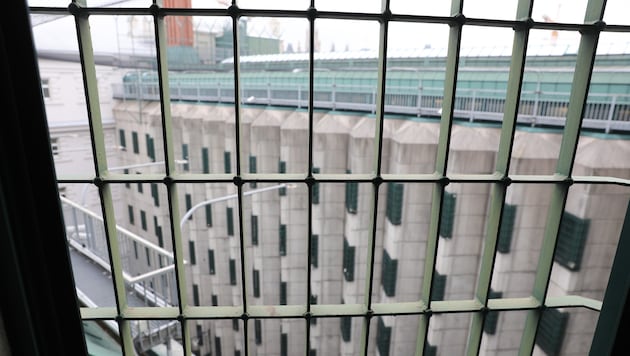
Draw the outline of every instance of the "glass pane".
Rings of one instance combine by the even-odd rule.
[[[515,19],[516,11],[517,1],[487,0],[475,0],[471,1],[465,1],[464,4],[463,13],[466,17],[477,18],[492,19],[511,20]]]
[[[379,316],[371,318],[368,348],[368,354],[373,355],[412,355],[416,354],[416,347],[419,332],[418,327],[421,317],[414,314],[414,316]],[[362,325],[358,323],[358,329]]]
[[[527,311],[509,311],[505,312],[491,312],[487,315],[485,320],[480,349],[480,354],[506,354],[517,354],[519,349],[524,328],[527,315]]]
[[[425,345],[425,350],[435,348],[436,350],[436,355],[465,355],[466,345],[468,336],[471,314],[465,313],[460,314],[440,314],[432,316],[430,320],[427,338],[428,345]]]
[[[418,15],[437,16],[451,16],[450,11],[451,5],[449,1],[427,2],[421,2],[410,0],[391,0],[390,8],[393,13],[400,14]]]
[[[560,227],[548,292],[548,296],[575,295],[580,295],[602,301],[604,296],[625,217],[630,191],[627,187],[611,185],[580,185],[572,185],[568,194],[567,201]]]
[[[205,355],[209,354],[216,355],[234,355],[239,351],[243,354],[244,345],[243,344],[243,322],[238,319],[228,319],[226,320],[191,320],[187,321],[191,339],[191,346],[193,353],[200,355]]]
[[[446,187],[443,199],[441,219],[439,229],[440,238],[438,246],[436,265],[436,272],[433,283],[432,300],[472,299],[474,295],[487,222],[490,192],[491,184],[450,184]]]
[[[100,107],[105,129],[110,133],[106,138],[106,147],[114,153],[108,155],[108,166],[111,171],[117,173],[139,173],[150,173],[164,172],[164,155],[161,111],[159,103],[159,92],[156,74],[153,70],[157,67],[153,19],[149,16],[90,16],[90,24],[94,49],[95,53],[116,53],[121,59],[112,66],[97,66],[97,73]]]
[[[378,0],[367,0],[369,1],[355,0],[337,1],[331,0],[316,0],[315,3],[317,10],[324,11],[333,11],[356,12],[381,12],[381,2]],[[356,32],[357,37],[361,32]]]
[[[579,0],[568,3],[564,1],[544,1],[534,2],[532,13],[532,18],[536,21],[563,23],[583,23],[584,19],[587,2],[586,0]]]
[[[258,0],[238,0],[237,5],[242,8],[267,9],[290,10],[306,10],[310,5],[310,1],[308,0],[276,1],[278,0],[266,0],[262,1]]]
[[[93,321],[86,320],[82,322],[86,344],[89,354],[98,355],[123,355],[118,334],[118,327],[117,323],[111,320]]]
[[[373,291],[378,293],[373,302],[405,302],[418,301],[421,297],[422,286],[426,253],[426,243],[429,237],[433,184],[420,184],[389,182],[383,184],[379,190],[379,200],[377,227],[377,236],[375,249],[374,284]],[[364,186],[364,191],[369,188]]]
[[[357,212],[352,206],[349,210],[344,197],[348,194],[347,189],[353,189],[342,183],[319,183],[314,187],[313,196],[313,212],[311,244],[311,258],[312,294],[317,296],[318,304],[338,304],[341,300],[349,304],[362,303],[365,290],[365,267],[367,247],[367,243],[371,237],[371,230],[369,226],[368,211]],[[359,196],[368,198],[371,190],[368,184],[363,184],[357,188],[357,193],[365,189]],[[365,202],[363,207],[367,208],[369,203]],[[348,196],[349,200],[355,199]]]
[[[91,142],[83,81],[79,62],[54,59],[55,55],[46,57],[46,53],[68,52],[72,53],[78,50],[76,39],[76,31],[73,16],[65,17],[53,17],[52,22],[45,19],[39,23],[34,18],[32,27],[35,47],[40,56],[38,63],[41,81],[42,91],[50,137],[51,148],[55,165],[56,174],[58,178],[80,178],[92,179],[95,174],[95,168]],[[110,122],[104,129],[105,141],[112,142],[115,132],[114,125]],[[114,159],[118,151],[113,145],[108,147],[108,158]]]
[[[299,184],[285,186],[277,183],[259,183],[255,189],[249,187],[245,190],[249,195],[243,198],[243,216],[244,236],[249,285],[248,296],[254,305],[270,305],[305,304],[307,299],[307,261],[308,211],[307,190],[305,185]]]
[[[532,290],[547,219],[553,186],[544,184],[512,184],[507,188],[503,217],[499,233],[491,288],[495,291],[501,292],[503,296],[509,298],[530,296]]]
[[[97,188],[90,184],[60,184],[58,188],[60,193],[62,209],[75,285],[79,302],[83,307],[116,307],[116,302],[111,274],[107,271],[111,265],[108,249],[108,245],[104,227],[100,200]]]
[[[535,344],[534,354],[544,352],[547,354],[567,355],[572,354],[587,354],[589,353],[599,314],[598,312],[582,308],[568,308],[566,309],[547,309],[543,314],[540,321]]]
[[[175,320],[134,320],[129,321],[135,348],[138,352],[148,354],[183,354],[182,336],[181,325],[179,321]]]
[[[627,17],[624,12],[626,8],[627,4],[622,0],[608,0],[606,3],[606,7],[603,20],[605,22],[608,24],[613,24],[626,25],[630,24]]]
[[[117,234],[123,269],[128,277],[125,278],[129,305],[134,306],[153,306],[158,307],[179,305],[178,299],[171,234],[171,221],[166,187],[162,183],[150,182],[135,182],[128,185],[124,183],[120,184],[122,190],[121,197],[115,207]]]
[[[274,354],[281,354],[282,349],[286,347],[286,355],[291,355],[304,354],[306,347],[306,322],[302,319],[252,319],[247,322],[248,332],[248,340],[250,352],[263,355]],[[282,340],[286,338],[287,342]]]
[[[207,183],[205,184],[182,184],[178,186],[180,214],[180,224],[182,231],[182,244],[184,248],[184,258],[186,262],[188,297],[189,304],[195,306],[229,306],[242,304],[241,269],[238,204],[236,187],[230,183]]]
[[[356,354],[360,352],[361,338],[361,330],[364,318],[360,317],[342,317],[340,318],[319,318],[311,322],[310,329],[311,340],[310,349],[310,354],[323,355],[348,354]]]

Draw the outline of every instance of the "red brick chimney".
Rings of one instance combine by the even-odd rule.
[[[167,33],[167,42],[169,46],[193,46],[193,30],[192,17],[186,16],[166,16],[165,18]],[[164,0],[164,7],[169,8],[191,8],[191,0]]]

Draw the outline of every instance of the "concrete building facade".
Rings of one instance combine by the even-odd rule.
[[[365,296],[373,187],[368,183],[318,183],[310,191],[302,184],[246,196],[241,203],[248,303],[259,305],[305,304],[307,299],[319,304],[361,304]],[[602,300],[630,194],[626,187],[577,183],[570,188],[550,280],[549,296],[574,294]],[[433,184],[386,182],[379,188],[372,297],[375,303],[418,301],[421,295],[425,263],[433,190]],[[187,286],[190,305],[242,305],[239,208],[235,199],[200,207],[182,227],[183,244],[187,261]],[[491,185],[486,183],[449,183],[445,188],[432,296],[433,300],[473,300],[487,225]],[[491,285],[491,298],[529,297],[533,286],[553,185],[514,183],[508,187]],[[245,107],[241,112],[240,149],[241,173],[308,173],[308,112],[285,108]],[[235,112],[232,105],[173,103],[172,108],[175,158],[187,161],[176,168],[183,173],[224,174],[229,178],[236,174]],[[313,174],[357,174],[373,172],[375,118],[351,113],[315,112],[313,126]],[[191,322],[196,330],[193,346],[198,354],[243,354],[243,343],[248,341],[252,355],[294,355],[305,350],[306,325],[302,319],[249,320],[249,340],[243,340],[243,321],[224,320]],[[387,174],[434,173],[440,125],[433,120],[386,118],[383,130],[382,171]],[[164,160],[159,102],[118,102],[113,110],[118,138],[125,137],[127,149],[121,152],[121,165]],[[166,189],[158,184],[129,184],[121,196],[122,210],[117,223],[172,251]],[[579,355],[587,352],[598,314],[584,310],[553,309],[542,320],[535,355]],[[492,174],[501,130],[492,125],[456,123],[452,130],[448,174]],[[584,134],[579,141],[574,174],[630,177],[630,141],[624,136]],[[553,175],[562,137],[560,130],[519,127],[516,132],[510,175]],[[363,318],[320,318],[310,323],[311,355],[355,355],[358,351]],[[418,316],[374,317],[369,340],[370,355],[412,355],[416,346]],[[517,351],[525,321],[525,312],[497,312],[487,317],[480,354],[487,355],[510,355]],[[470,320],[469,314],[435,314],[431,319],[426,354],[459,355],[465,351]],[[180,216],[200,202],[236,193],[236,187],[229,183],[179,184]],[[243,185],[244,192],[276,185],[258,182]],[[312,204],[312,235],[309,240],[308,201]],[[311,269],[311,296],[307,295],[307,267]],[[165,171],[158,164],[142,173]],[[559,327],[545,330],[545,322]]]

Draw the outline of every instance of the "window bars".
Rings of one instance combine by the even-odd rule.
[[[393,14],[388,0],[382,1],[381,13],[360,13],[317,11],[315,0],[307,10],[288,10],[240,9],[234,2],[226,9],[193,9],[163,8],[158,0],[147,8],[120,8],[88,7],[85,1],[75,0],[66,8],[33,7],[30,12],[40,14],[61,14],[69,11],[75,18],[89,120],[95,171],[95,179],[79,181],[98,186],[107,239],[116,303],[115,308],[81,308],[82,318],[86,320],[115,320],[118,324],[125,356],[134,354],[130,321],[137,319],[179,320],[186,353],[190,355],[193,333],[187,321],[205,319],[256,320],[256,342],[260,339],[260,319],[287,318],[303,318],[306,326],[306,355],[310,352],[310,318],[342,317],[344,341],[348,335],[351,316],[362,318],[361,353],[368,354],[368,335],[380,331],[378,350],[389,348],[382,340],[391,338],[382,318],[389,315],[417,315],[421,318],[418,329],[416,354],[420,355],[428,348],[427,335],[432,316],[441,313],[468,313],[473,315],[467,343],[467,355],[478,354],[486,319],[491,312],[521,310],[528,312],[519,354],[528,356],[532,352],[539,326],[546,327],[548,319],[542,316],[547,308],[580,307],[599,310],[602,303],[580,296],[548,297],[547,292],[560,227],[569,187],[573,184],[599,183],[629,185],[628,180],[573,176],[572,171],[599,35],[607,26],[602,22],[605,0],[589,0],[583,24],[540,23],[531,20],[533,0],[519,0],[515,20],[494,20],[467,18],[463,15],[463,0],[452,0],[450,16],[442,17]],[[242,100],[239,87],[239,19],[243,16],[273,16],[308,19],[309,26],[309,92],[314,93],[314,73],[315,21],[326,18],[379,21],[380,25],[373,164],[373,173],[337,175],[321,173],[313,165],[313,94],[308,97],[308,173],[300,175],[293,174],[271,175],[256,172],[256,157],[249,157],[249,173],[241,171],[248,159],[242,151],[240,133]],[[231,17],[233,37],[236,150],[233,155],[235,171],[231,173],[229,151],[225,156],[225,174],[209,174],[207,168],[208,152],[204,151],[204,174],[186,174],[176,168],[168,76],[165,17],[172,16],[207,15]],[[152,15],[155,33],[163,148],[165,160],[165,173],[127,176],[109,172],[105,157],[105,143],[88,15]],[[449,24],[448,51],[435,173],[412,175],[382,174],[384,106],[389,24],[393,21]],[[494,26],[514,29],[512,53],[495,173],[486,175],[447,174],[461,41],[462,28],[467,25]],[[243,184],[257,182],[280,182],[306,185],[308,192],[308,210],[307,277],[303,305],[277,305],[272,308],[252,304],[250,288],[259,288],[259,283],[250,281],[244,249]],[[509,176],[509,171],[530,29],[555,29],[580,31],[581,36],[559,158],[554,175]],[[178,306],[154,308],[128,306],[112,198],[112,185],[131,182],[163,183],[167,190],[178,301]],[[313,205],[319,198],[319,183],[361,183],[371,186],[370,219],[371,238],[367,250],[369,263],[365,267],[365,297],[361,304],[312,304],[311,265],[316,255],[312,223]],[[188,303],[183,240],[180,225],[178,184],[185,183],[234,183],[238,193],[237,209],[227,208],[228,234],[234,234],[233,224],[237,224],[240,243],[240,267],[230,258],[230,285],[241,285],[241,306],[198,306],[198,292],[193,306]],[[421,300],[410,303],[374,303],[372,299],[374,284],[378,204],[379,192],[400,183],[418,183],[433,186],[429,235],[427,243]],[[493,268],[497,247],[508,185],[521,183],[552,184],[554,188],[532,295],[528,298],[490,299]],[[474,299],[441,301],[434,298],[441,276],[435,269],[440,230],[445,230],[443,209],[453,209],[454,199],[444,188],[451,183],[482,183],[491,185],[489,216]],[[131,132],[134,152],[138,151],[137,132]],[[346,279],[352,280],[359,271],[347,271]],[[247,326],[241,329],[245,340],[249,339]],[[392,210],[400,202],[387,201]],[[129,205],[129,219],[133,222],[133,208]],[[249,354],[247,340],[243,345],[244,354]],[[184,145],[184,159],[188,158],[188,146]],[[214,274],[214,255],[209,270]],[[354,210],[357,203],[351,203],[348,209]],[[125,146],[124,138],[121,130],[121,146]],[[392,212],[397,222],[400,216]]]

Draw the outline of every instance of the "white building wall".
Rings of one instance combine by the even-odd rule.
[[[255,304],[279,304],[279,281],[287,282],[287,304],[304,304],[306,297],[307,190],[303,184],[298,184],[281,197],[278,190],[246,198],[243,208],[249,302]],[[319,183],[319,204],[313,205],[313,233],[319,236],[318,254],[319,266],[312,269],[312,291],[320,304],[362,303],[364,299],[372,192],[372,184],[359,184],[357,214],[347,212],[345,204],[345,184]],[[403,198],[402,225],[393,225],[386,217],[387,183],[380,186],[374,273],[373,302],[414,301],[420,297],[430,218],[433,186],[405,183]],[[555,295],[574,293],[601,298],[604,286],[602,276],[608,275],[609,261],[615,247],[629,192],[621,187],[573,185],[567,203],[567,211],[591,220],[581,271],[571,272],[555,264],[548,293]],[[212,294],[218,295],[221,305],[241,305],[241,284],[238,221],[236,200],[212,206],[213,226],[205,226],[205,215],[201,210],[185,230],[184,253],[189,257],[187,237],[195,240],[197,264],[189,267],[191,281],[199,282],[201,305],[210,305]],[[480,254],[485,235],[490,185],[452,183],[445,190],[457,193],[453,238],[440,238],[436,270],[447,275],[445,299],[469,299],[474,295]],[[545,225],[551,185],[515,184],[507,188],[506,203],[518,206],[509,253],[497,253],[492,288],[507,297],[528,297],[532,287]],[[286,172],[304,175],[308,167],[308,116],[303,111],[246,109],[241,112],[241,173],[249,173],[249,155],[256,156],[258,172],[277,173],[280,160],[286,162]],[[181,158],[181,143],[189,144],[190,171],[201,173],[201,147],[208,147],[210,172],[224,174],[224,152],[231,152],[232,175],[236,166],[234,113],[226,106],[173,104],[175,149],[176,158]],[[373,168],[372,136],[375,131],[373,119],[349,115],[318,115],[314,123],[314,165],[323,173],[370,173]],[[435,172],[438,124],[389,119],[384,124],[383,171],[400,174]],[[455,125],[453,132],[449,173],[493,173],[498,142],[498,130]],[[516,134],[510,174],[551,174],[555,169],[560,140],[559,135],[518,130]],[[117,125],[127,132],[138,131],[140,154],[131,154],[128,140],[123,163],[138,163],[146,159],[145,133],[155,137],[158,152],[159,111],[154,104],[142,104],[144,111],[138,116],[138,103],[124,103],[117,106]],[[280,354],[280,334],[288,333],[290,355],[304,349],[305,320],[280,320],[263,320],[261,345],[255,345],[254,321],[249,321],[250,349],[255,354]],[[363,319],[353,318],[350,343],[341,341],[339,319],[325,318],[310,326],[312,347],[321,355],[355,354],[358,349]],[[438,346],[438,355],[460,354],[465,349],[470,316],[433,315],[428,336],[429,343]],[[500,313],[496,335],[483,334],[482,354],[493,355],[509,354],[518,348],[524,320],[523,313]],[[408,355],[414,348],[418,317],[386,317],[385,325],[392,328],[390,355]],[[580,146],[575,174],[629,175],[622,158],[610,162],[591,158],[599,157]],[[201,322],[209,333],[200,350],[213,351],[214,336],[220,336],[223,353],[232,354],[235,348],[242,350],[241,332],[232,338],[232,322]],[[236,192],[233,183],[205,188],[180,185],[180,212],[184,211],[184,193],[193,195],[193,203]],[[381,285],[381,261],[384,248],[398,264],[395,296],[386,297]],[[571,313],[564,342],[567,356],[584,334],[580,326],[594,322],[593,316]],[[342,268],[344,235],[356,249],[354,282],[345,281]],[[124,199],[138,207],[153,205],[147,186],[141,194],[133,184]],[[287,256],[279,256],[279,224],[287,224]],[[252,298],[252,271],[256,267],[261,273],[261,298]],[[225,206],[233,207],[235,236],[227,236]],[[251,214],[258,216],[258,246],[251,246]],[[216,275],[208,275],[207,249],[215,250]],[[228,260],[236,260],[236,287],[229,284]],[[611,140],[592,139],[602,147],[583,146],[602,153]],[[375,326],[370,333],[369,350],[377,350]],[[628,141],[620,141],[618,150],[627,156]],[[167,216],[159,215],[160,223],[167,227]],[[166,189],[162,189],[160,199],[166,202]],[[258,183],[258,189],[275,183]]]

